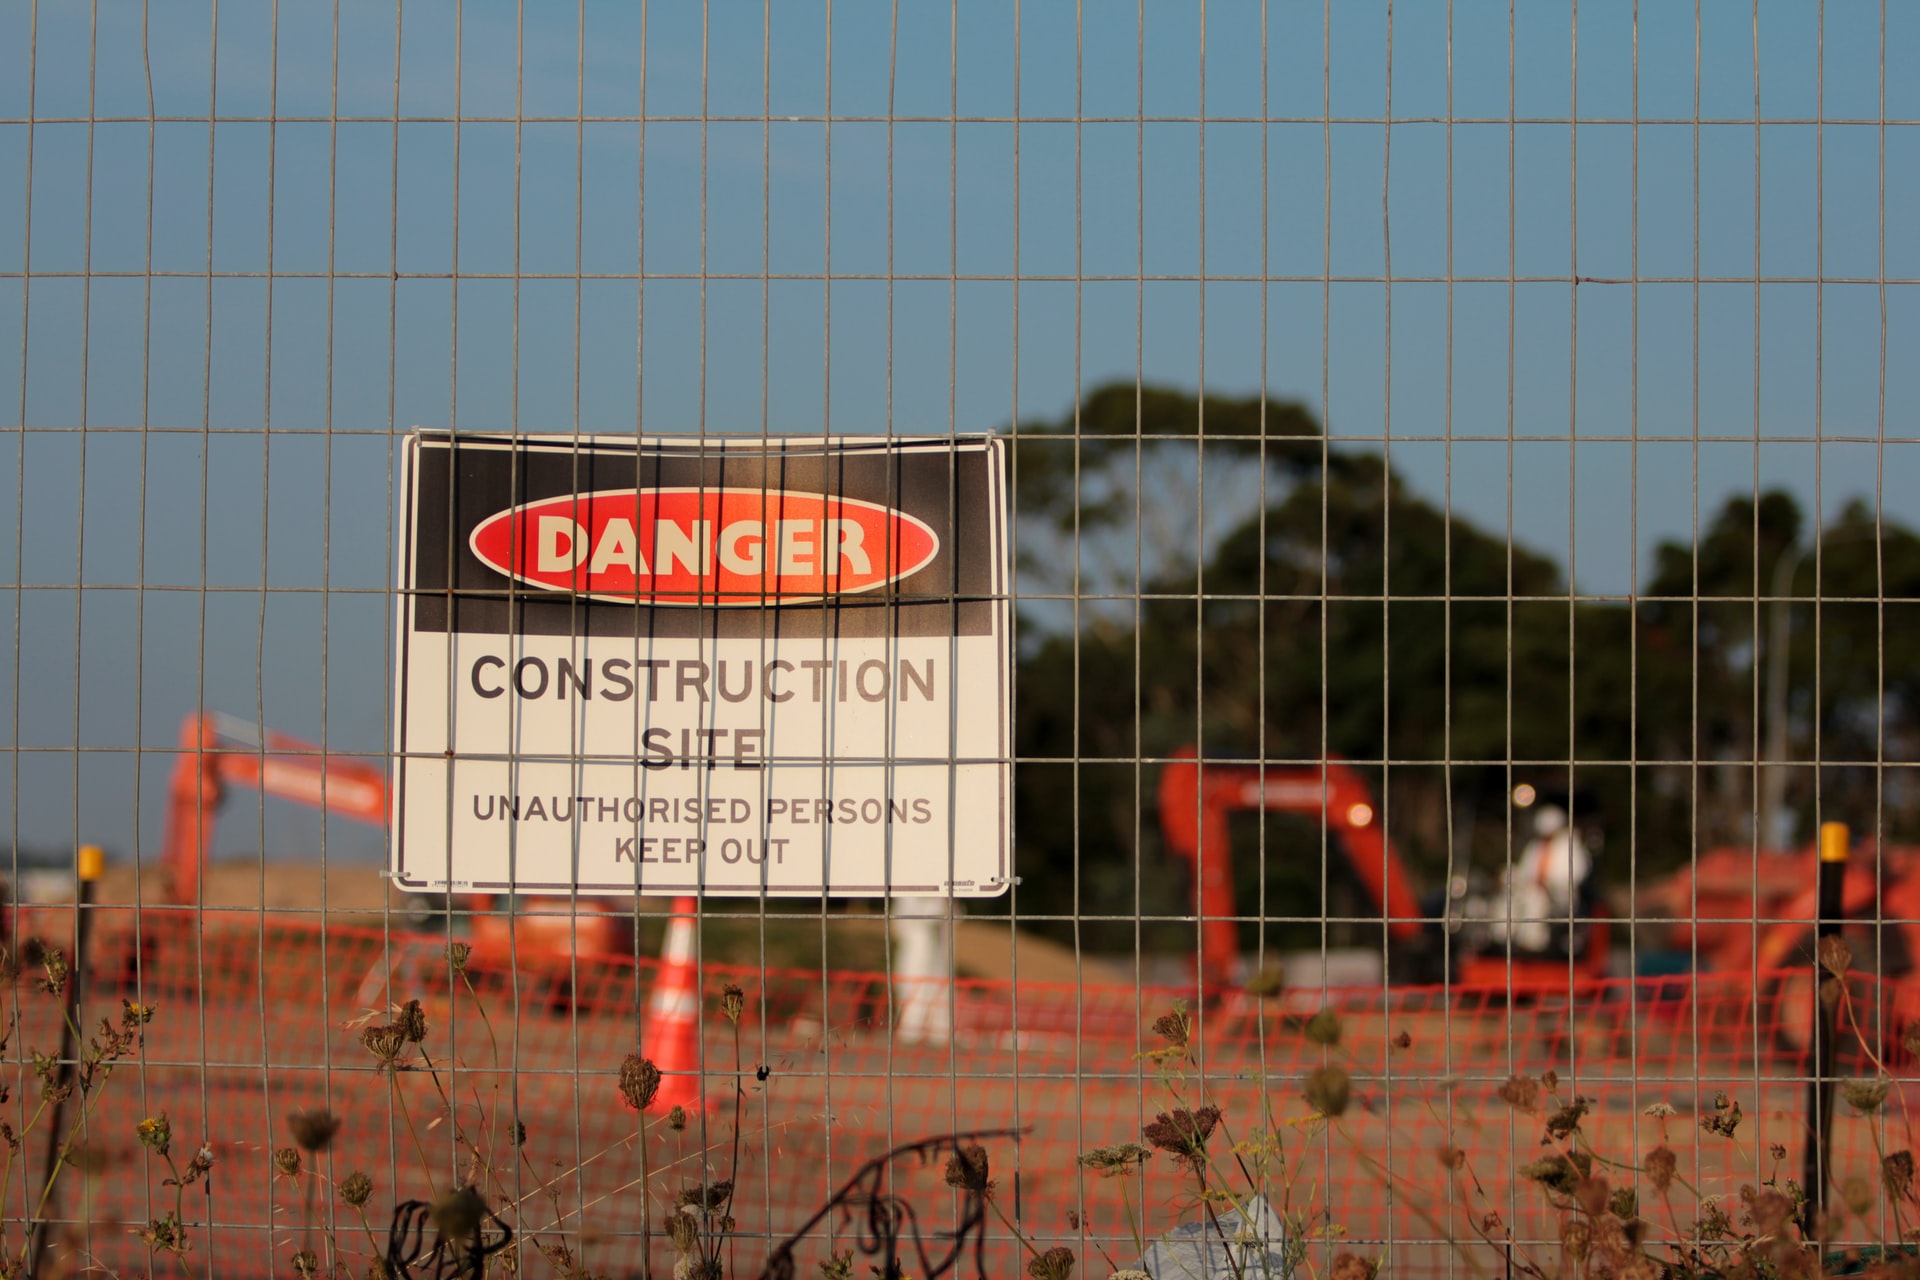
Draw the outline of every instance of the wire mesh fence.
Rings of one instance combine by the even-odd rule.
[[[0,0],[0,603],[6,614],[6,1034],[0,1041],[0,1273],[741,1275],[1406,1274],[1691,1275],[1863,1267],[1909,1245],[1920,910],[1920,510],[1914,492],[1920,130],[1920,16],[1899,5],[1384,3],[501,3],[449,0],[248,5]]]

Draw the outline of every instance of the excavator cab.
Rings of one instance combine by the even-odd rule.
[[[1592,797],[1521,783],[1512,794],[1516,846],[1499,874],[1478,870],[1453,879],[1444,916],[1455,980],[1466,986],[1563,988],[1570,979],[1601,977],[1609,973],[1611,930],[1594,867],[1604,830],[1595,820],[1597,809]]]
[[[1513,918],[1503,903],[1497,912],[1483,901],[1466,910],[1465,900],[1472,889],[1463,879],[1422,901],[1407,866],[1384,829],[1375,800],[1359,772],[1336,756],[1310,766],[1203,760],[1195,747],[1178,750],[1162,769],[1158,796],[1163,837],[1170,852],[1190,864],[1200,933],[1199,977],[1206,988],[1229,988],[1244,980],[1230,841],[1232,814],[1249,811],[1293,813],[1325,825],[1328,852],[1348,868],[1386,934],[1390,981],[1422,984],[1443,982],[1513,988],[1565,985],[1569,976],[1597,976],[1607,972],[1609,936],[1590,866],[1578,879],[1578,899],[1571,915],[1580,923],[1555,949],[1552,928],[1530,930],[1519,948],[1492,936],[1492,923]],[[1592,812],[1576,802],[1569,807],[1573,813]],[[1478,927],[1470,933],[1465,926],[1470,916]],[[1540,794],[1528,786],[1529,804]],[[1536,910],[1534,919],[1551,920]]]

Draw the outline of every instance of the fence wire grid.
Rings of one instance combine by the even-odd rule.
[[[1827,1271],[1905,1256],[1915,1212],[1910,1111],[1920,1026],[1920,426],[1920,78],[1920,8],[1874,3],[1045,3],[335,1],[327,4],[0,0],[0,354],[0,610],[7,611],[5,1033],[0,1039],[0,1275],[778,1275],[1607,1275]],[[402,894],[386,874],[409,431],[587,447],[587,436],[713,445],[851,437],[1006,449],[1013,887],[988,898]],[[1844,946],[1818,945],[1821,879],[1842,901]]]

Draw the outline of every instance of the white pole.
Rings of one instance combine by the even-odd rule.
[[[902,896],[892,899],[892,930],[895,947],[893,971],[896,1037],[901,1043],[942,1045],[948,1042],[951,1030],[950,995],[954,971],[952,939],[953,919],[960,911],[959,903],[943,897]]]

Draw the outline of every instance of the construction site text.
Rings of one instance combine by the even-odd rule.
[[[884,661],[875,658],[858,661],[824,659],[720,660],[592,658],[548,660],[531,655],[514,660],[495,654],[482,654],[471,664],[469,682],[474,693],[487,700],[512,694],[515,698],[624,702],[641,695],[646,702],[745,702],[756,698],[776,704],[797,700],[814,703],[935,701],[938,684],[937,659]]]

